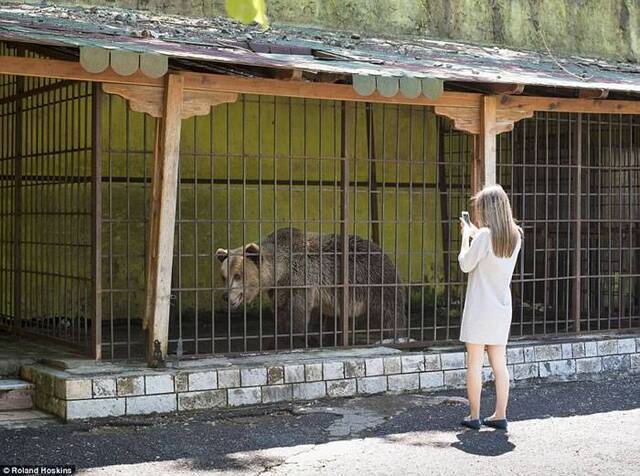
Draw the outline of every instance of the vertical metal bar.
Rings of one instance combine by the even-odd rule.
[[[216,108],[212,108],[209,117],[209,136],[210,140],[209,145],[209,156],[211,179],[209,189],[209,194],[210,204],[209,212],[211,220],[210,222],[211,250],[210,262],[211,290],[210,296],[211,314],[211,352],[216,353],[216,327],[215,325],[216,305],[215,295],[216,287],[215,283],[216,269],[214,263],[217,261],[215,257],[215,236],[216,210],[214,197],[215,193],[214,182],[216,177],[214,151],[215,151],[214,142],[214,127],[216,115]]]
[[[258,161],[257,165],[258,169],[257,199],[258,213],[258,234],[257,243],[261,243],[263,240],[262,228],[263,224],[262,199],[262,184],[263,180],[262,171],[263,158],[262,149],[263,145],[262,126],[262,96],[258,96],[257,101],[257,135],[258,141],[257,145],[258,149],[257,151]],[[263,307],[262,282],[263,276],[261,267],[258,267],[258,282],[260,287],[258,297],[259,299],[258,304],[259,308],[258,313],[258,350],[263,351]]]
[[[433,334],[431,340],[435,341],[437,337],[438,297],[439,279],[437,265],[437,261],[438,251],[437,246],[438,232],[434,233],[433,248],[433,258],[435,263],[433,273],[434,278],[433,295]],[[438,175],[442,173],[439,167],[439,163],[443,160],[444,156],[440,149],[444,150],[444,138],[440,141],[440,136],[444,134],[443,128],[444,118],[438,116],[435,117],[437,138],[435,142],[436,149],[434,166],[436,177],[436,183],[439,179]],[[437,210],[439,201],[443,199],[438,189],[434,189],[434,194],[437,200],[434,200],[433,221],[434,227],[442,226],[442,220],[438,218]],[[443,253],[443,271],[448,265],[448,260]],[[422,303],[424,313],[424,292],[423,290]],[[446,279],[444,283],[445,288],[449,285]],[[423,168],[423,175],[425,171]]]
[[[548,111],[545,115],[545,172],[544,199],[545,216],[544,229],[544,273],[543,277],[544,283],[544,302],[543,325],[543,333],[546,333],[547,323],[547,311],[550,288],[549,281],[550,283],[549,246],[549,177],[550,173],[549,164],[550,149],[549,134],[549,114]]]
[[[287,143],[288,151],[288,177],[289,181],[288,186],[288,226],[293,227],[292,209],[293,211],[292,203],[293,197],[292,193],[293,181],[292,152],[292,98],[289,96],[287,104],[287,116],[288,138]],[[293,349],[294,345],[294,332],[293,303],[293,282],[290,277],[289,284],[289,304],[288,308],[289,312],[289,349]],[[293,253],[292,249],[293,245],[293,237],[290,235],[289,244],[289,276],[293,277]]]
[[[449,224],[450,208],[450,195],[447,191],[447,186],[451,184],[451,176],[447,182],[447,169],[445,164],[446,160],[445,153],[445,135],[440,127],[439,129],[438,140],[438,156],[437,160],[438,174],[438,178],[437,182],[438,186],[438,192],[440,196],[440,221],[442,232],[443,261],[444,265],[443,269],[445,282],[449,288],[451,276],[450,255],[450,229]]]
[[[369,158],[369,188],[371,224],[371,237],[374,243],[380,244],[380,226],[378,214],[377,168],[376,166],[375,133],[373,118],[372,103],[366,103],[366,123],[367,139]]]
[[[198,143],[197,138],[198,116],[193,116],[193,134],[192,138],[193,142],[193,165],[194,181],[193,179],[194,208],[193,221],[194,219],[193,232],[193,274],[194,302],[195,311],[194,312],[194,354],[197,355],[200,353],[199,348],[199,296],[200,292],[199,279],[199,263],[200,255],[198,247],[198,223],[199,219],[198,206],[198,193],[199,189],[198,174]],[[180,349],[178,342],[178,349]]]
[[[395,206],[394,221],[394,263],[398,264],[399,241],[398,243],[399,209],[399,166],[401,154],[400,151],[400,143],[401,139],[400,135],[400,105],[396,105],[396,114],[395,155],[394,159],[395,163],[395,173],[394,202]],[[394,298],[393,307],[394,314],[393,325],[393,337],[394,343],[397,338],[398,295],[399,282],[394,278],[393,294]],[[384,316],[380,315],[381,323],[384,323]],[[397,278],[397,269],[392,269]],[[382,258],[383,268],[386,261]],[[386,276],[383,269],[383,276]],[[382,289],[384,294],[385,288]]]
[[[427,192],[426,186],[427,176],[427,167],[428,159],[432,158],[434,167],[437,167],[437,151],[433,158],[429,156],[430,145],[429,137],[433,137],[429,133],[432,124],[434,128],[438,132],[437,119],[433,113],[425,107],[421,107],[422,117],[421,122],[423,126],[422,136],[422,155],[420,159],[422,163],[421,174],[421,188],[419,188],[421,205],[420,209],[422,220],[420,223],[420,254],[421,260],[420,271],[421,281],[427,279],[426,268],[425,239],[425,220],[428,225],[426,202]],[[428,286],[420,285],[420,340],[425,341],[425,290]],[[433,289],[437,288],[437,252],[432,253],[433,267]],[[437,233],[434,233],[434,248],[437,246]],[[436,194],[434,203],[437,203],[438,198]],[[408,323],[411,317],[408,316]],[[437,226],[435,222],[433,226]]]
[[[14,332],[19,333],[22,327],[22,258],[21,254],[22,248],[22,172],[23,161],[22,138],[23,133],[22,120],[22,97],[24,90],[24,77],[16,76],[16,96],[15,109],[14,138],[14,231],[14,300]],[[24,48],[18,47],[17,56],[24,56]]]
[[[91,296],[92,326],[92,344],[93,357],[97,360],[101,360],[102,356],[102,268],[101,264],[102,234],[101,226],[102,222],[102,156],[101,152],[102,140],[102,101],[101,84],[94,82],[92,86],[92,107],[91,114],[92,136],[91,141],[92,145],[91,180],[91,201],[92,215],[91,238],[91,252],[92,292]]]
[[[586,211],[585,215],[586,229],[586,264],[585,268],[586,280],[586,293],[582,289],[581,292],[585,296],[586,310],[586,331],[591,330],[591,291],[592,287],[591,270],[591,244],[592,222],[591,184],[592,156],[592,114],[587,115],[586,151],[586,186],[585,195]]]
[[[598,119],[597,153],[598,155],[596,164],[597,182],[597,255],[597,290],[596,294],[597,304],[597,329],[601,329],[602,305],[602,277],[601,273],[602,265],[602,139],[602,118],[599,114]]]
[[[346,109],[346,102],[342,100],[341,105],[341,183],[342,187],[341,202],[341,235],[342,239],[341,268],[341,284],[342,290],[340,308],[342,323],[342,346],[349,346],[349,326],[348,303],[348,231],[349,209],[349,167],[347,153],[348,150],[346,142],[347,138]]]
[[[412,304],[411,299],[413,287],[412,284],[412,265],[414,257],[412,243],[412,238],[414,230],[413,223],[414,206],[413,201],[414,194],[413,185],[414,179],[413,175],[414,155],[414,137],[413,133],[414,123],[414,106],[408,106],[409,121],[408,130],[409,130],[408,171],[407,177],[409,182],[408,199],[408,212],[406,225],[407,227],[407,258],[408,264],[406,286],[402,292],[405,292],[406,300],[406,335],[406,339],[410,339]],[[420,260],[424,260],[424,256],[420,256]],[[396,284],[401,287],[401,282]],[[425,219],[422,216],[420,222]]]
[[[581,249],[582,227],[582,113],[578,113],[577,116],[575,139],[576,183],[575,226],[575,236],[574,240],[576,245],[574,260],[574,284],[573,307],[573,316],[575,328],[575,332],[579,333],[581,328],[580,320],[581,310]]]
[[[618,180],[617,184],[618,194],[617,216],[618,224],[618,281],[617,285],[618,291],[618,318],[617,329],[622,328],[622,318],[624,311],[623,297],[624,291],[624,280],[623,243],[623,183],[624,177],[623,138],[622,115],[618,115],[618,161],[616,169]]]

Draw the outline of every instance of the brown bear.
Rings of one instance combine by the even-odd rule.
[[[312,316],[340,316],[342,235],[307,233],[295,228],[282,228],[267,236],[260,244],[252,243],[230,250],[219,248],[215,253],[221,264],[221,275],[227,290],[224,296],[232,308],[237,308],[243,304],[252,302],[263,289],[268,292],[276,318],[277,334],[301,333],[310,322]],[[376,243],[351,234],[348,238],[349,286],[348,309],[351,327],[355,318],[355,329],[360,334],[366,334],[366,328],[370,331],[365,343],[377,342],[407,338],[406,309],[406,293],[394,264]]]

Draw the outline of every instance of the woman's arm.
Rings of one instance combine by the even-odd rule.
[[[470,243],[471,231],[467,226],[463,230],[461,249],[458,258],[459,264],[462,271],[466,273],[470,272],[475,268],[479,261],[487,255],[488,249],[487,244],[489,244],[489,231],[485,229],[478,230],[474,235],[474,240]]]

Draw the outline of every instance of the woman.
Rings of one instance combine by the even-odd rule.
[[[510,284],[521,245],[522,230],[514,221],[508,197],[500,185],[486,187],[472,198],[475,210],[474,216],[478,227],[466,224],[462,219],[462,243],[458,259],[461,270],[469,275],[461,328],[460,340],[465,342],[467,354],[467,390],[470,407],[470,415],[462,421],[462,425],[474,429],[479,429],[482,425],[507,430],[506,412],[509,392],[509,376],[506,364],[506,349],[512,314]],[[495,377],[496,397],[495,413],[487,418],[480,420],[480,404],[483,360],[485,348]]]

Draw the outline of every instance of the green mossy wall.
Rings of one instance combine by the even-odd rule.
[[[217,261],[213,254],[218,247],[233,248],[264,237],[276,228],[294,226],[312,232],[340,232],[340,185],[341,115],[340,102],[245,96],[235,103],[215,107],[209,116],[193,118],[182,122],[180,180],[175,249],[174,287],[191,289],[180,294],[180,307],[184,310],[194,306],[197,295],[199,309],[211,309],[211,288],[220,286]],[[394,259],[404,281],[438,283],[442,277],[443,263],[439,199],[436,189],[437,120],[429,109],[417,107],[373,106],[377,180],[381,183],[412,182],[411,188],[381,187],[378,199],[382,247]],[[103,281],[105,289],[104,317],[141,317],[144,283],[144,259],[150,186],[148,182],[154,138],[155,121],[139,113],[127,112],[124,101],[116,97],[106,97],[103,121],[103,164],[105,179],[103,186]],[[347,151],[351,180],[366,184],[369,172],[365,106],[349,104],[346,111]],[[350,189],[350,233],[369,236],[369,196],[365,185]],[[446,150],[455,151],[463,162],[468,157],[467,142],[454,135],[445,142]],[[323,187],[312,184],[320,180]]]
[[[267,0],[269,20],[275,24],[304,25],[374,34],[397,34],[475,42],[546,51],[545,42],[554,53],[591,55],[635,62],[640,61],[640,2],[636,0]],[[198,16],[224,15],[224,0],[111,0],[68,0],[59,3],[103,5],[152,10],[158,12]]]

